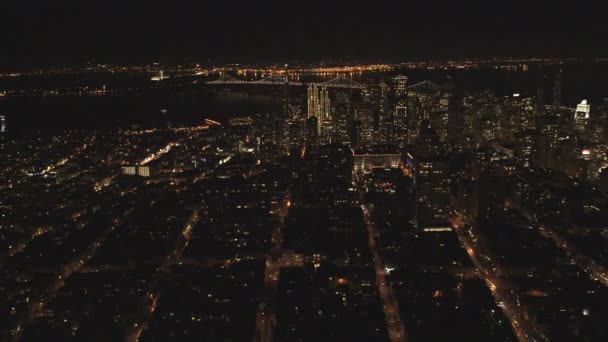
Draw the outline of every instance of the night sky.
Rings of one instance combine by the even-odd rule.
[[[260,62],[315,61],[326,58],[354,57],[362,61],[395,60],[411,57],[431,58],[481,56],[607,56],[608,46],[604,42],[608,29],[598,5],[585,6],[579,2],[544,2],[524,3],[509,1],[449,1],[356,1],[166,1],[161,5],[155,2],[134,0],[78,1],[19,0],[5,1],[0,5],[3,48],[0,59],[4,67],[73,63],[85,61],[132,63],[156,61],[166,62],[203,61],[209,59],[215,62]]]

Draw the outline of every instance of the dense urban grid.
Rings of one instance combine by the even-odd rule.
[[[88,96],[124,96],[129,93],[197,89],[221,98],[264,94],[277,104],[277,110],[222,118],[201,116],[195,125],[178,123],[161,107],[162,123],[106,129],[67,129],[44,134],[22,134],[11,125],[11,113],[0,113],[0,332],[2,341],[503,341],[608,341],[608,128],[608,100],[592,102],[580,97],[576,106],[565,104],[563,68],[569,60],[473,60],[456,62],[411,62],[397,65],[239,66],[122,67],[103,65],[0,75],[9,85],[0,90],[0,103],[15,98]],[[473,70],[526,71],[531,64],[543,66],[543,86],[533,93],[499,94],[491,90],[470,90],[447,76],[443,81],[411,80],[408,72],[416,70]],[[87,85],[22,86],[33,80],[73,73],[143,73],[147,81],[119,87],[97,82]]]

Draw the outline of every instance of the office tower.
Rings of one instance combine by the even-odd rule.
[[[407,76],[401,75],[400,75],[393,78],[393,85],[395,96],[397,99],[401,98],[405,98],[407,92],[407,88],[408,80]]]
[[[306,143],[312,146],[318,146],[319,144],[318,128],[317,127],[318,123],[315,117],[309,117],[306,121]]]
[[[432,129],[428,122],[423,122],[417,141],[417,151],[414,159],[416,164],[415,169],[414,181],[416,185],[416,218],[418,229],[424,229],[430,227],[436,227],[449,226],[448,222],[448,218],[450,210],[450,179],[449,164],[443,153],[443,149],[436,132]]]
[[[5,133],[7,131],[6,116],[4,115],[0,115],[0,133]]]
[[[316,118],[319,116],[318,114],[320,110],[319,106],[319,102],[317,84],[313,83],[308,86],[307,101],[308,108],[307,115],[308,119],[312,117]]]
[[[421,128],[421,123],[424,121],[434,121],[435,125],[439,123],[436,117],[432,117],[432,113],[440,113],[440,103],[441,87],[438,85],[430,81],[425,81],[409,87],[407,94],[407,116],[408,138],[408,143],[412,144],[416,142],[418,133]]]
[[[585,133],[589,119],[590,113],[590,104],[588,104],[587,100],[582,100],[582,102],[577,105],[574,116],[574,127],[576,131],[582,134]]]
[[[379,136],[377,139],[377,143],[385,143],[389,142],[390,137],[391,133],[392,123],[392,113],[390,113],[389,104],[389,86],[383,81],[381,81],[376,89],[376,93],[378,105]]]
[[[562,104],[562,100],[563,78],[563,71],[561,67],[556,74],[555,76],[553,88],[553,104],[556,106],[561,106]]]
[[[448,125],[447,129],[448,135],[448,140],[453,147],[459,150],[463,140],[466,132],[465,127],[464,109],[462,95],[461,93],[456,91],[452,95],[449,102],[448,111]]]
[[[522,105],[520,121],[520,130],[532,129],[532,130],[536,128],[536,110],[533,98],[526,98],[522,99]]]
[[[373,145],[375,142],[375,127],[374,112],[373,108],[368,106],[366,107],[362,107],[355,111],[356,116],[356,120],[360,123],[360,135],[359,137],[360,141],[360,145],[367,146]]]
[[[450,105],[452,94],[448,92],[443,92],[439,95],[438,102],[438,106],[434,111],[436,116],[433,118],[438,135],[441,142],[447,142],[448,138],[449,105]]]
[[[415,174],[416,180],[417,195],[416,208],[416,218],[418,229],[424,229],[430,227],[436,227],[449,226],[448,219],[450,212],[450,189],[449,166],[448,162],[437,157],[432,158],[424,158],[418,161]]]
[[[484,140],[489,141],[494,141],[497,137],[498,126],[498,122],[496,116],[492,115],[486,115],[479,120],[480,130],[481,130],[481,134]]]
[[[444,144],[440,142],[437,132],[432,127],[429,120],[424,120],[421,125],[417,138],[416,143],[416,151],[418,157],[424,157],[431,158],[437,156],[443,155],[444,149]]]
[[[320,114],[322,118],[322,120],[331,120],[330,105],[330,99],[328,91],[326,87],[322,87],[319,91],[319,106]]]
[[[321,124],[322,126],[320,131],[319,140],[320,145],[327,145],[333,143],[335,138],[335,134],[334,123],[332,119],[331,118],[327,118],[327,119],[322,120]]]
[[[557,156],[557,151],[559,144],[559,137],[560,127],[557,118],[553,117],[541,117],[539,124],[539,134],[540,132],[538,147],[538,165],[542,168],[557,168],[556,160]]]
[[[523,169],[530,169],[536,166],[535,164],[537,151],[536,140],[537,135],[535,131],[530,130],[526,130],[521,132],[516,135],[516,141],[514,149],[514,158],[517,166]]]
[[[358,119],[357,116],[357,112],[355,111],[354,119],[351,126],[350,138],[351,144],[354,147],[360,147],[361,145],[361,137],[362,127],[361,123]]]
[[[323,120],[331,120],[330,107],[330,99],[328,91],[326,87],[322,87],[319,89],[315,83],[309,84],[308,91],[307,99],[308,107],[308,118],[312,117],[316,118],[317,124],[317,135],[321,138],[321,132],[323,125]]]
[[[305,140],[306,130],[306,116],[303,112],[301,106],[290,101],[289,102],[286,107],[288,120],[287,122],[288,128],[288,136],[289,144],[290,148],[295,148],[300,147]]]
[[[336,96],[333,119],[334,131],[334,138],[333,142],[347,145],[350,144],[350,138],[351,126],[353,119],[352,109],[349,94],[345,92],[339,92]]]
[[[401,148],[403,148],[407,145],[408,137],[407,114],[407,103],[406,99],[398,99],[396,103],[392,121],[393,127],[389,130],[393,136],[391,142],[395,144]]]
[[[393,105],[394,107],[392,115],[392,120],[389,122],[392,127],[387,129],[389,136],[388,142],[395,144],[403,149],[407,144],[407,138],[408,134],[407,127],[407,85],[408,79],[406,76],[400,75],[393,78]]]

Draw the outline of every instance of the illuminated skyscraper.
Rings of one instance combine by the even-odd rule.
[[[390,136],[390,132],[392,125],[392,120],[389,108],[389,86],[383,81],[381,81],[374,90],[379,112],[379,119],[378,117],[380,136],[376,138],[378,143],[387,143]]]
[[[374,130],[375,130],[374,113],[373,108],[369,107],[364,107],[358,109],[355,113],[355,120],[359,121],[360,125],[360,134],[359,138],[360,140],[360,144],[364,146],[368,146],[373,145],[375,141]]]
[[[393,126],[392,132],[394,136],[393,142],[399,147],[404,148],[407,144],[408,138],[407,115],[407,103],[405,99],[399,99],[395,105],[395,109],[393,119]]]
[[[308,117],[309,119],[313,117],[316,118],[317,124],[317,134],[320,138],[324,120],[331,120],[330,107],[330,100],[328,91],[326,87],[321,87],[320,90],[314,82],[308,86],[307,102],[308,108]]]
[[[333,142],[347,145],[350,144],[350,139],[351,125],[354,118],[349,94],[345,92],[339,92],[336,96],[333,119],[334,138]]]
[[[520,130],[532,129],[530,130],[536,129],[536,109],[534,104],[534,100],[530,97],[522,99],[522,106],[520,114]]]
[[[400,75],[393,78],[393,87],[395,99],[395,104],[392,122],[393,127],[389,130],[391,137],[390,142],[393,143],[402,148],[407,144],[408,135],[407,118],[407,87],[408,77]]]
[[[516,165],[523,169],[529,169],[534,168],[536,164],[537,146],[536,139],[538,135],[535,131],[531,130],[526,130],[518,133],[515,138],[514,158]]]
[[[0,115],[0,133],[3,133],[7,131],[6,120],[6,116],[4,115]]]
[[[320,114],[322,119],[325,120],[331,119],[330,106],[330,99],[328,91],[326,87],[322,87],[319,92],[320,92],[319,99]]]
[[[319,103],[317,86],[314,82],[308,86],[307,101],[308,111],[307,113],[309,118],[318,116],[317,114],[319,110]]]
[[[448,226],[447,222],[450,210],[450,179],[449,164],[445,158],[443,145],[439,140],[437,133],[429,126],[429,122],[425,120],[422,124],[420,132],[417,138],[416,154],[414,158],[415,168],[414,180],[417,189],[416,194],[416,221],[419,229],[424,229],[430,227],[441,227]]]
[[[407,90],[408,79],[407,76],[401,75],[400,75],[393,78],[393,84],[395,95],[398,99],[400,98],[404,98],[406,94]]]
[[[589,120],[590,112],[590,104],[588,104],[587,100],[583,100],[579,105],[578,103],[574,116],[574,126],[576,130],[580,133],[584,133],[586,130],[587,124]]]

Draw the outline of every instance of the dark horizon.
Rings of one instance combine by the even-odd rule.
[[[608,47],[597,44],[608,31],[602,23],[600,11],[590,7],[561,4],[475,4],[443,4],[439,1],[399,3],[380,1],[372,3],[324,3],[313,2],[286,3],[277,1],[194,3],[189,1],[160,5],[137,1],[126,4],[112,0],[96,4],[67,1],[60,4],[36,0],[3,5],[8,18],[1,23],[3,32],[8,32],[0,62],[7,69],[80,63],[91,61],[103,63],[147,63],[155,61],[170,63],[210,60],[215,63],[251,63],[314,62],[322,60],[351,58],[363,61],[396,61],[409,58],[533,57],[595,57],[608,55]]]

